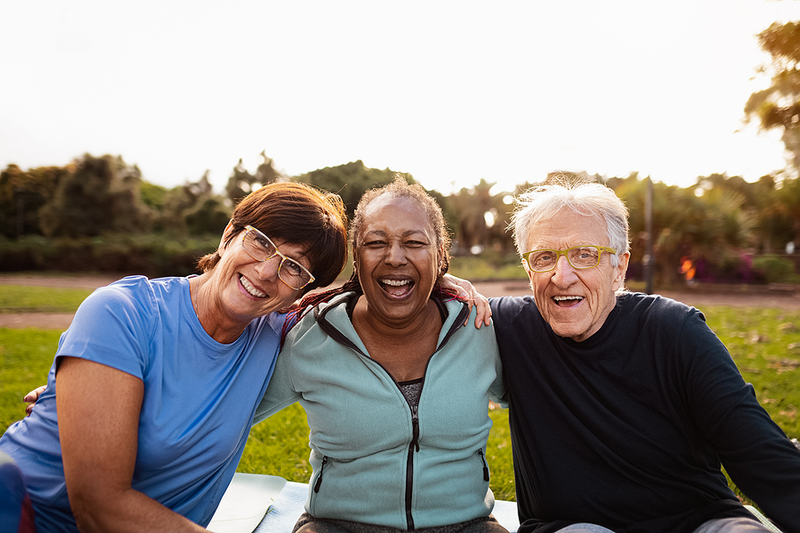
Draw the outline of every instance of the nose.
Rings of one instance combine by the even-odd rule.
[[[404,250],[400,243],[392,242],[387,247],[385,256],[384,261],[388,264],[395,266],[403,264],[406,262],[406,259]]]
[[[551,281],[558,287],[566,287],[574,283],[577,278],[575,270],[570,264],[567,259],[567,257],[562,255],[558,259],[555,268],[552,273]]]
[[[265,261],[259,261],[257,265],[255,266],[259,279],[272,281],[277,278],[281,261],[281,257],[276,254],[276,255]]]

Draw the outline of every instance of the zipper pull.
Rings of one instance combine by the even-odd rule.
[[[410,449],[415,449],[416,452],[419,452],[419,427],[418,410],[418,406],[414,405],[411,409],[412,415],[412,440],[410,444]]]
[[[490,479],[488,466],[485,459],[484,454],[482,449],[481,449],[476,452],[479,456],[482,462],[483,466],[483,474],[484,480],[488,482]]]

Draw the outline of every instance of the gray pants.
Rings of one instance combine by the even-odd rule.
[[[772,533],[772,531],[755,519],[739,517],[710,520],[701,525],[694,533]],[[598,525],[585,523],[571,525],[561,529],[556,533],[615,533],[614,531]]]

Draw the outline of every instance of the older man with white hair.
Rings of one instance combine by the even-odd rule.
[[[533,296],[490,299],[509,398],[520,533],[579,532],[691,532],[695,533],[769,531],[742,504],[728,486],[721,464],[742,491],[787,533],[800,533],[800,452],[760,406],[751,385],[746,384],[724,345],[706,324],[702,312],[667,298],[623,291],[629,257],[627,208],[611,189],[595,182],[562,180],[539,185],[520,197],[513,221],[515,240],[530,281]]]

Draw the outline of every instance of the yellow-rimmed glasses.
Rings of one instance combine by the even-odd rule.
[[[316,279],[303,265],[281,253],[269,237],[249,224],[245,229],[245,234],[241,243],[246,253],[256,260],[263,262],[270,260],[277,255],[281,260],[278,270],[278,276],[281,281],[294,290],[300,290]]]
[[[560,256],[565,256],[570,265],[576,269],[590,269],[595,267],[599,264],[602,253],[605,252],[612,254],[616,254],[616,250],[610,247],[595,245],[579,245],[563,250],[541,249],[527,252],[521,255],[531,271],[537,273],[541,273],[550,271],[554,269]]]

